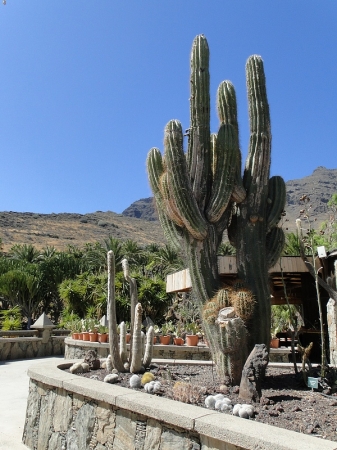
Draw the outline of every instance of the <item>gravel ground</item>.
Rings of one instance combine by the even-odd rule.
[[[317,391],[312,391],[305,386],[301,374],[296,376],[292,369],[284,369],[268,367],[265,379],[262,385],[262,397],[260,403],[254,403],[254,417],[250,419],[276,426],[330,440],[337,441],[337,393],[326,396]],[[150,369],[156,380],[161,382],[161,390],[157,395],[205,407],[204,402],[206,397],[221,392],[231,399],[233,404],[240,403],[238,386],[231,387],[221,384],[215,372],[210,366],[170,365],[160,365],[152,364]],[[79,375],[102,381],[108,373],[104,368]],[[117,385],[129,388],[129,380],[132,375],[128,373],[121,373],[118,378]],[[176,382],[185,383],[178,385],[174,388]]]

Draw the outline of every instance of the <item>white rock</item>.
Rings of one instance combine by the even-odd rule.
[[[83,371],[82,364],[80,363],[74,363],[70,368],[70,373],[74,373],[74,374],[78,373],[82,373]]]
[[[118,375],[116,374],[109,374],[104,378],[104,382],[109,383],[116,383],[118,380]]]
[[[85,362],[81,363],[81,365],[84,373],[85,372],[89,372],[90,368],[89,370],[89,364],[87,363],[83,363]]]

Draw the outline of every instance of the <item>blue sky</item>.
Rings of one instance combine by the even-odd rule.
[[[195,36],[202,33],[207,37],[211,53],[210,70],[211,77],[212,131],[217,131],[218,124],[215,107],[216,88],[222,80],[229,79],[235,84],[238,101],[241,149],[245,160],[248,142],[248,120],[245,78],[245,63],[250,54],[259,54],[264,58],[273,134],[271,175],[282,175],[286,181],[309,175],[318,165],[336,169],[337,73],[337,2],[333,0],[230,0],[98,0],[7,0],[7,6],[0,5],[0,151],[1,157],[0,196],[0,211],[26,211],[42,213],[112,211],[120,213],[134,201],[151,195],[146,175],[145,162],[149,149],[154,146],[162,148],[164,126],[171,119],[179,119],[186,129],[189,125],[189,61],[191,45]]]

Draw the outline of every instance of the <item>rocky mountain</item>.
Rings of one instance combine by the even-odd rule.
[[[300,197],[304,194],[309,195],[312,204],[311,215],[317,225],[328,218],[327,202],[331,199],[332,194],[337,193],[337,169],[330,169],[320,166],[310,175],[306,177],[286,182],[287,195],[286,214],[284,226],[290,231],[295,231],[295,220],[300,217],[299,212],[303,206],[300,202]],[[158,220],[152,198],[146,198],[133,203],[121,214],[131,217],[135,217],[147,220]]]
[[[105,212],[99,211],[87,214],[66,213],[58,214],[48,214],[5,212],[0,212],[0,235],[6,252],[15,244],[34,244],[38,249],[48,245],[54,246],[58,249],[65,249],[69,245],[81,246],[88,242],[102,241],[110,235],[122,240],[133,239],[143,245],[154,242],[160,243],[165,242],[152,197],[134,201],[121,215],[110,211]],[[288,181],[286,185],[287,191],[287,201],[284,228],[288,231],[295,231],[295,221],[299,216],[299,212],[302,206],[299,200],[303,194],[309,195],[312,206],[311,217],[317,220],[313,223],[318,227],[321,222],[328,219],[328,212],[327,203],[333,194],[337,192],[337,169],[330,169],[319,167],[310,175],[300,179]]]

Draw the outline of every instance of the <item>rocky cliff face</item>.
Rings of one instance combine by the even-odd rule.
[[[333,193],[337,193],[337,169],[330,169],[320,166],[310,175],[301,179],[291,180],[286,183],[287,193],[286,218],[285,227],[290,231],[295,231],[295,221],[299,216],[299,212],[302,207],[299,200],[303,194],[307,194],[310,198],[312,206],[312,217],[317,219],[315,223],[319,224],[323,221],[327,219],[328,215],[327,203],[330,199]],[[129,217],[135,217],[146,220],[159,220],[154,206],[153,197],[137,200],[129,206],[122,214]]]

